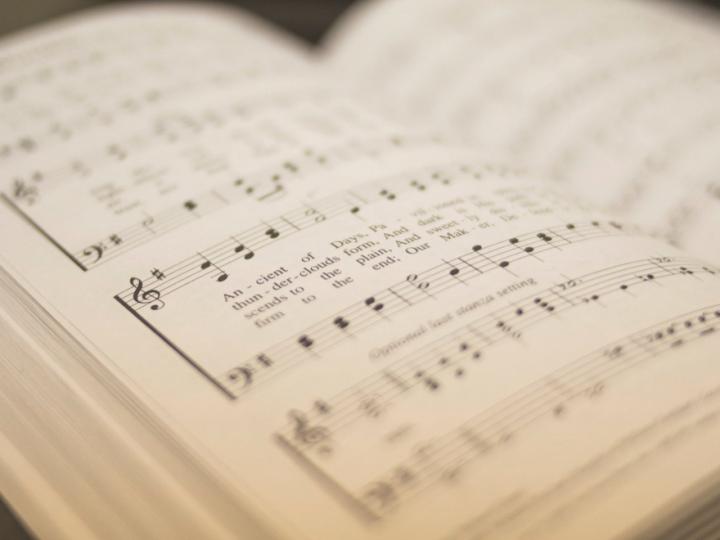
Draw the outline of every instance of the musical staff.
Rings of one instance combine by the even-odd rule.
[[[223,127],[217,118],[231,119],[234,115],[246,119],[248,112],[256,113],[285,104],[293,107],[300,96],[319,104],[329,99],[328,93],[315,82],[307,79],[295,63],[273,58],[257,66],[254,70],[232,69],[233,64],[241,67],[248,62],[244,59],[228,59],[231,65],[208,66],[199,72],[168,62],[164,76],[152,82],[144,73],[146,90],[140,89],[124,99],[109,99],[88,110],[82,108],[61,119],[48,115],[46,125],[34,126],[18,139],[0,144],[5,159],[23,158],[39,150],[46,151],[57,145],[64,144],[88,130],[110,123],[121,121],[131,115],[146,114],[159,106],[160,102],[168,102],[210,88],[216,92],[244,82],[246,92],[254,83],[256,90],[242,99],[204,110],[199,116],[184,111],[161,116],[148,127],[122,140],[100,145],[93,151],[84,154],[84,160],[95,165],[108,160],[123,160],[128,157],[128,148],[138,153],[152,148],[159,136],[171,143],[195,135],[202,129]],[[268,76],[280,82],[282,78],[296,83],[294,91],[283,89],[269,94],[263,82]]]
[[[250,199],[260,202],[277,198],[286,190],[286,184],[322,170],[330,170],[339,164],[368,157],[367,145],[376,147],[373,151],[376,157],[393,148],[426,144],[431,141],[425,137],[408,138],[393,136],[379,139],[356,140],[322,150],[307,150],[274,166],[237,178],[226,184],[198,195],[152,216],[147,216],[142,222],[124,229],[75,252],[74,256],[89,270],[94,268],[156,238],[231,205]],[[326,218],[314,208],[306,206],[307,217],[314,216],[317,224]],[[379,193],[373,200],[379,200],[387,197]],[[354,208],[360,209],[355,203],[350,210]]]
[[[263,355],[273,362],[268,366],[258,365],[254,357],[227,371],[221,378],[228,386],[229,390],[240,396],[270,379],[301,363],[309,351],[316,355],[326,352],[353,335],[418,304],[429,299],[436,299],[439,294],[454,287],[465,286],[473,280],[493,271],[505,271],[508,264],[552,250],[600,238],[628,234],[620,224],[593,221],[589,223],[568,224],[540,231],[536,231],[517,237],[517,243],[504,240],[480,249],[476,246],[467,253],[417,274],[410,274],[407,278],[304,329],[298,337],[289,338],[264,351]],[[504,334],[512,334],[511,319],[499,326]],[[543,301],[539,305],[549,313],[556,308]],[[532,254],[523,249],[530,246],[534,248]],[[547,297],[560,300],[556,293]],[[337,321],[344,323],[342,329]]]
[[[410,390],[421,387],[426,377],[443,377],[452,381],[467,376],[475,362],[484,358],[489,347],[507,338],[516,339],[533,326],[557,314],[603,300],[607,302],[609,298],[620,293],[625,293],[632,287],[675,276],[720,275],[720,271],[695,263],[679,259],[667,259],[661,262],[655,259],[635,261],[575,278],[524,298],[472,321],[459,330],[432,343],[426,352],[414,353],[385,366],[382,371],[327,401],[333,412],[331,417],[325,419],[325,425],[334,433],[362,418],[361,408],[356,403],[357,396],[372,395],[378,405],[385,406]]]
[[[203,268],[203,264],[207,259],[218,265],[227,266],[241,259],[247,260],[266,247],[276,241],[339,217],[350,215],[361,217],[363,209],[383,199],[382,191],[390,184],[399,195],[411,189],[411,180],[422,175],[432,177],[438,168],[423,169],[410,176],[404,174],[385,179],[376,180],[354,189],[324,198],[310,205],[306,204],[276,218],[265,221],[251,228],[236,234],[199,253],[162,270],[165,276],[164,282],[160,285],[150,277],[145,280],[149,285],[156,286],[164,297],[207,275],[207,268]],[[484,177],[482,172],[474,172],[466,166],[462,166],[456,182],[477,182]],[[144,306],[132,304],[131,287],[122,291],[118,296],[127,302],[132,307],[140,310]],[[445,181],[440,182],[430,178],[429,185],[448,186]]]
[[[521,431],[542,418],[562,417],[577,399],[599,399],[612,379],[670,351],[687,345],[693,341],[720,333],[720,303],[678,316],[631,334],[563,366],[508,396],[445,434],[433,438],[431,454],[411,455],[356,491],[358,499],[370,505],[374,512],[389,512],[403,500],[421,491],[462,465],[502,447],[510,437],[518,437]],[[463,366],[473,363],[472,351],[484,350],[504,337],[500,331],[492,329],[496,318],[512,319],[512,309],[508,308],[470,324],[460,332],[444,337],[431,347],[431,352],[408,355],[358,384],[323,402],[326,410],[321,415],[315,408],[306,413],[296,410],[294,414],[304,417],[305,425],[324,435],[322,440],[303,440],[296,437],[290,425],[279,432],[279,436],[311,459],[319,452],[318,443],[322,442],[322,456],[331,455],[345,432],[362,419],[372,421],[391,407],[395,401],[413,390],[433,393],[439,380],[456,380],[466,375]],[[657,267],[655,261],[636,262],[583,277],[577,280],[606,296],[618,293],[620,283],[647,284],[638,275]],[[679,266],[692,267],[695,274],[720,275],[720,271],[687,262],[675,261],[657,277],[683,276]],[[574,307],[584,304],[591,293],[587,290],[572,297]],[[523,329],[548,317],[539,310],[533,320],[526,318]],[[397,481],[401,469],[414,479],[411,483]],[[378,485],[393,496],[377,498]],[[368,413],[367,399],[372,399],[373,414]],[[484,339],[476,340],[478,329],[483,333]],[[534,302],[527,298],[522,303],[529,307]]]

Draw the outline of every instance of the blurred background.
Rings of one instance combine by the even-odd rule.
[[[342,12],[353,3],[353,0],[218,0],[214,3],[230,4],[255,13],[278,24],[315,43],[323,33]],[[119,2],[111,0],[0,0],[0,36],[18,29],[92,6]],[[132,3],[125,0],[125,4]]]
[[[356,1],[354,0],[216,0],[221,3],[233,5],[249,10],[286,28],[312,42],[317,42],[324,32],[340,14]],[[95,5],[117,3],[117,0],[0,0],[0,36],[35,23]],[[720,8],[720,0],[654,0],[687,3],[698,3]]]
[[[341,14],[357,0],[226,0],[220,3],[232,5],[252,12],[314,43],[320,40],[324,33]],[[94,6],[119,2],[111,0],[0,0],[0,37],[32,25]],[[15,516],[0,494],[0,540],[28,540],[32,538]],[[645,1],[695,3],[720,10],[720,0],[643,0]],[[127,4],[133,2],[123,0]]]

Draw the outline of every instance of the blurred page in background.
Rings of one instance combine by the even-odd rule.
[[[344,80],[397,116],[423,126],[433,125],[449,137],[469,143],[486,154],[506,156],[512,163],[527,163],[531,169],[555,181],[559,188],[591,204],[643,225],[700,256],[720,261],[720,179],[720,20],[712,14],[665,2],[618,0],[506,0],[501,2],[477,0],[389,0],[364,3],[338,29],[327,44],[335,65]]]

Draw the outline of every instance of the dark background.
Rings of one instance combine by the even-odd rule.
[[[324,31],[354,0],[216,0],[220,3],[232,5],[251,11],[284,27],[315,43]],[[0,0],[0,36],[32,24],[92,6],[119,2],[111,0]]]
[[[231,4],[253,12],[295,33],[312,42],[317,42],[331,25],[355,0],[227,0],[223,3]],[[0,0],[0,36],[7,34],[31,25],[92,6],[113,3],[113,0]],[[0,540],[27,540],[31,538],[8,508],[0,495]],[[663,1],[703,4],[720,10],[720,0],[656,0]]]

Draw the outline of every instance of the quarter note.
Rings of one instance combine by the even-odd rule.
[[[200,254],[199,256],[204,260],[200,266],[200,270],[206,270],[212,267],[212,268],[216,269],[219,273],[215,279],[219,282],[223,282],[229,277],[227,273],[221,268],[205,257]]]
[[[314,407],[318,412],[319,413],[324,415],[330,413],[332,409],[331,406],[324,401],[320,400],[316,400],[313,405]]]
[[[538,233],[537,236],[540,239],[544,241],[549,243],[550,242],[554,239],[545,233]]]
[[[237,242],[237,245],[233,249],[234,253],[239,254],[245,252],[243,256],[244,260],[249,260],[253,258],[255,254],[253,250],[248,248],[245,244],[238,242],[238,240],[233,237],[231,237],[233,241]]]
[[[248,251],[244,255],[244,259],[248,260],[254,257],[254,253],[252,250],[248,250],[242,243],[234,248],[234,252],[236,253],[240,253],[244,251]]]
[[[154,218],[151,216],[147,216],[141,223],[142,227],[146,228],[149,232],[154,234],[155,232],[153,228],[150,226],[154,224]]]
[[[339,328],[343,330],[349,326],[349,322],[344,318],[341,316],[334,319],[333,324]]]
[[[21,179],[17,178],[13,181],[12,194],[16,200],[23,201],[30,205],[34,204],[36,202],[38,195],[38,190],[33,186],[31,186]]]
[[[304,347],[304,348],[309,349],[313,346],[314,342],[313,340],[306,335],[302,335],[299,339],[298,337],[298,343]]]
[[[377,312],[381,312],[384,308],[384,304],[376,301],[375,297],[370,297],[365,300],[365,304],[372,309]]]
[[[440,388],[440,384],[434,377],[426,375],[424,371],[418,371],[415,375],[416,378],[421,380],[424,385],[428,390],[432,391],[436,391]]]
[[[414,180],[410,182],[411,186],[419,191],[424,191],[426,190],[426,186],[416,180]]]

